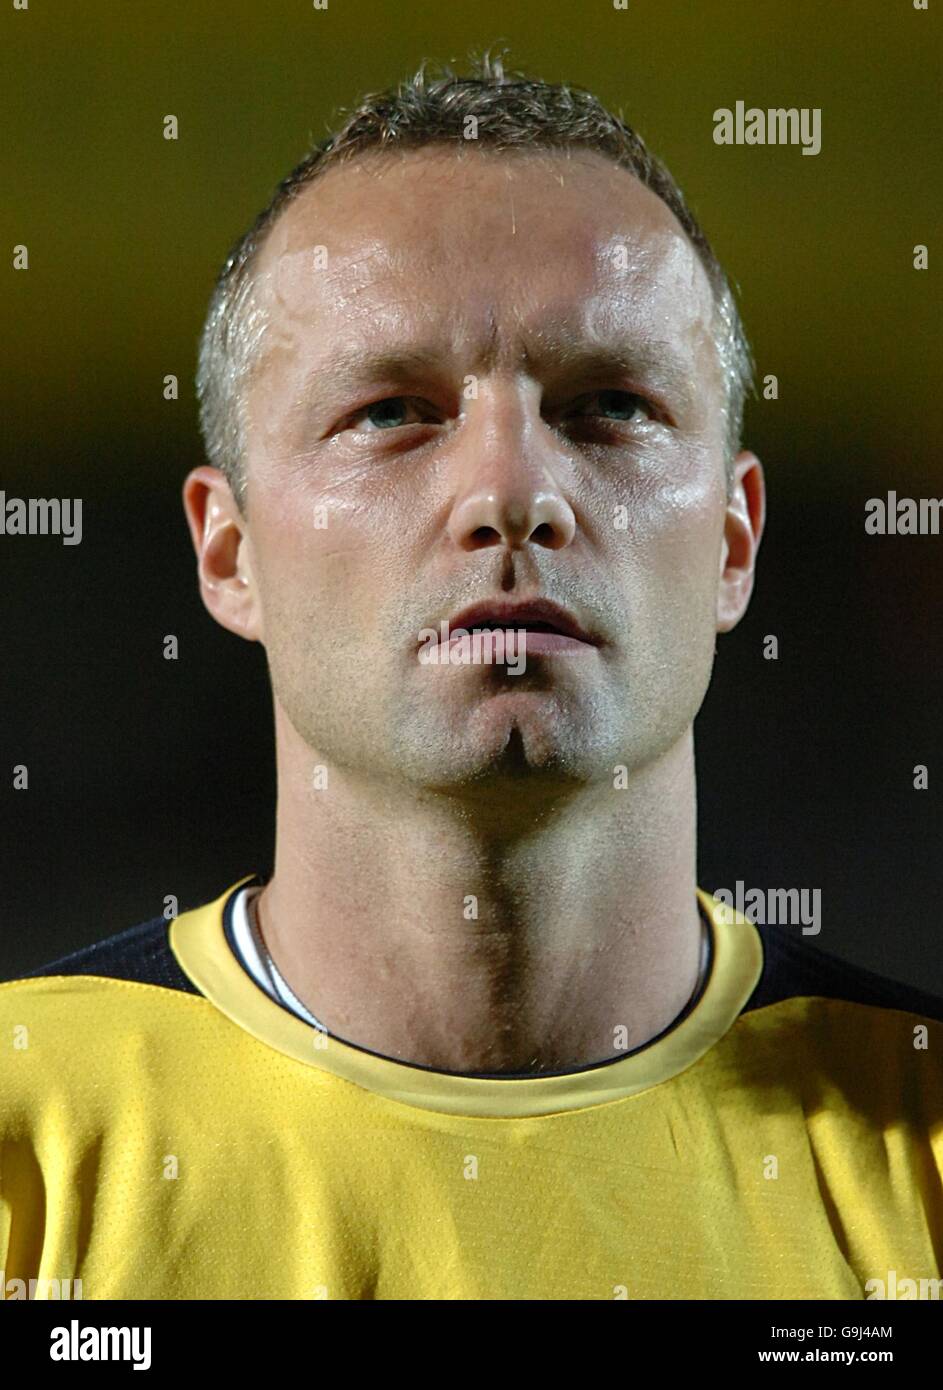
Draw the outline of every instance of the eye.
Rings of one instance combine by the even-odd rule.
[[[431,409],[425,403],[406,396],[393,396],[373,402],[358,411],[350,417],[347,423],[348,428],[359,428],[366,432],[386,431],[427,420]]]
[[[642,397],[633,392],[617,389],[607,389],[587,394],[579,399],[573,412],[577,417],[584,418],[598,416],[616,422],[632,422],[640,412],[646,418],[654,418],[654,407]]]

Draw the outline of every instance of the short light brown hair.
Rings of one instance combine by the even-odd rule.
[[[427,63],[396,88],[367,96],[330,136],[315,146],[278,185],[270,201],[233,248],[216,280],[200,342],[197,384],[201,426],[208,460],[227,475],[240,507],[245,506],[245,386],[258,356],[267,321],[254,290],[253,264],[272,227],[284,208],[327,169],[368,152],[452,144],[467,146],[470,117],[478,146],[495,150],[592,151],[614,160],[664,201],[689,237],[707,274],[714,295],[716,344],[726,387],[725,424],[728,486],[733,459],[740,448],[744,402],[754,380],[751,354],[730,283],[673,177],[630,126],[607,110],[591,92],[566,84],[551,84],[517,73],[506,75],[501,58],[486,55],[474,62],[470,76],[457,76],[449,67],[432,77]]]

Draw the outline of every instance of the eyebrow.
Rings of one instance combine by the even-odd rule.
[[[556,334],[551,341],[541,344],[538,352],[526,354],[528,359],[552,366],[554,370],[588,378],[617,374],[648,383],[665,392],[683,409],[692,401],[695,389],[694,363],[679,354],[670,343],[655,340],[618,337],[609,342]]]
[[[651,339],[620,336],[605,342],[568,331],[543,329],[524,343],[518,362],[535,374],[568,373],[588,378],[622,375],[666,393],[681,410],[690,405],[695,393],[694,364],[679,354],[670,343]],[[299,391],[303,399],[316,394],[319,406],[338,395],[381,381],[410,382],[442,369],[443,362],[453,351],[451,345],[378,350],[363,346],[340,349],[305,375]],[[485,351],[468,364],[468,371],[487,366],[495,354]]]
[[[441,365],[444,353],[431,348],[375,350],[361,347],[339,350],[305,377],[305,384],[310,385],[321,377],[346,385],[354,385],[387,378],[407,378],[421,375]]]

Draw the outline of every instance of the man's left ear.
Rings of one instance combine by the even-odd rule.
[[[764,476],[762,466],[754,454],[743,450],[734,461],[733,479],[725,517],[717,601],[717,632],[730,631],[741,619],[747,608],[752,593],[756,556],[764,528],[766,504]]]

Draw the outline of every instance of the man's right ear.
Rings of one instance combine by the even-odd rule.
[[[262,632],[261,613],[253,565],[252,547],[245,520],[233,494],[229,481],[222,471],[210,466],[200,466],[189,473],[182,488],[183,505],[196,556],[201,598],[210,615],[224,627],[247,640],[260,640]]]

